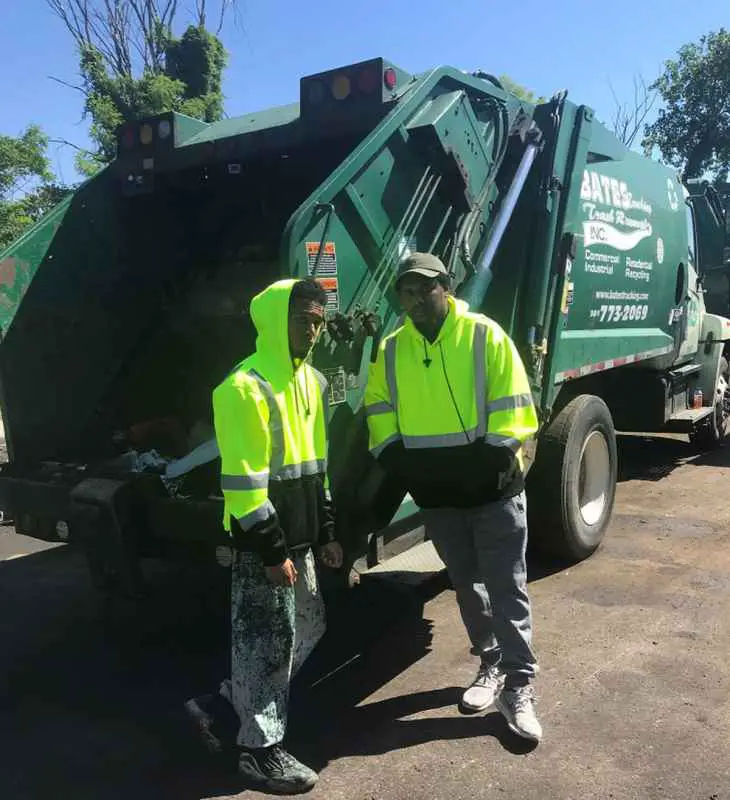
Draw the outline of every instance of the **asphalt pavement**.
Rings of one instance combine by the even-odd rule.
[[[490,800],[730,800],[730,447],[698,458],[684,441],[629,437],[621,441],[621,479],[614,519],[602,548],[577,567],[530,561],[530,591],[541,670],[537,686],[545,739],[537,748],[514,737],[496,712],[463,717],[455,704],[476,669],[446,577],[413,561],[365,578],[360,587],[332,598],[328,636],[294,683],[289,749],[321,771],[320,784],[307,796],[322,800]],[[186,800],[259,796],[242,790],[235,776],[205,753],[190,730],[180,704],[187,696],[213,687],[227,669],[226,573],[213,565],[205,572],[157,566],[149,573],[154,592],[135,626],[111,626],[92,590],[81,554],[66,546],[48,546],[19,536],[7,527],[0,529],[0,794],[2,800]],[[422,569],[419,583],[411,569]]]

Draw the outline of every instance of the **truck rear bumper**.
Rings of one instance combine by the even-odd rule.
[[[120,489],[124,487],[124,496],[115,491],[116,499],[115,519],[121,514],[129,523],[127,532],[142,552],[153,554],[158,545],[168,554],[173,540],[213,547],[228,541],[221,525],[222,502],[215,499],[197,501],[184,498],[169,498],[156,477],[134,475],[127,478],[110,479]],[[112,499],[101,497],[92,485],[105,479],[87,479],[72,483],[58,483],[17,476],[0,476],[0,511],[13,520],[18,533],[50,542],[78,542],[84,526],[88,530],[90,524],[89,515],[83,510],[90,500],[93,505],[102,506],[109,503]],[[97,524],[107,528],[112,522],[99,516]]]
[[[0,510],[13,519],[17,533],[50,542],[61,542],[81,547],[92,564],[92,572],[133,572],[132,563],[140,558],[160,558],[167,561],[198,563],[219,559],[219,548],[230,548],[230,539],[222,526],[223,499],[219,498],[196,499],[188,497],[170,497],[155,474],[138,474],[101,478],[86,477],[75,482],[55,483],[25,476],[0,474]],[[349,554],[357,571],[365,571],[425,540],[419,512],[412,502],[405,501],[400,507],[387,527],[370,535],[361,543],[343,541],[344,547],[355,550]]]
[[[0,481],[0,509],[6,519],[12,519],[17,533],[50,542],[66,541],[69,537],[62,535],[69,529],[59,525],[63,521],[68,525],[70,513],[69,487],[30,479],[1,476]]]

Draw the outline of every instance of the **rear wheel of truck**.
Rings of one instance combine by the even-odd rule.
[[[530,521],[530,536],[540,550],[571,561],[580,561],[591,555],[600,545],[611,517],[615,496],[617,476],[617,454],[615,430],[609,409],[599,397],[582,394],[570,401],[546,427],[539,439],[535,464],[528,481]]]
[[[717,447],[726,439],[730,420],[730,366],[724,356],[721,360],[717,387],[715,393],[714,413],[690,434],[690,442],[697,450],[711,450]]]

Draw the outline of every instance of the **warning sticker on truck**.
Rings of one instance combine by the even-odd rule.
[[[338,368],[323,369],[322,371],[328,382],[328,397],[330,405],[336,405],[346,402],[346,379],[344,367],[336,367]]]
[[[322,278],[318,277],[318,281],[323,287],[327,294],[326,312],[331,313],[338,312],[340,307],[338,280],[337,278]]]
[[[320,242],[306,242],[307,263],[308,273],[310,276],[314,274],[316,269],[316,276],[333,276],[337,275],[337,260],[335,243],[332,241],[324,243],[323,251],[320,256]]]

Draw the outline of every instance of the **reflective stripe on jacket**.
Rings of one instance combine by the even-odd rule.
[[[519,492],[523,486],[521,445],[537,431],[538,423],[526,372],[514,344],[497,323],[482,315],[469,312],[465,302],[449,297],[449,312],[435,342],[430,343],[417,330],[410,320],[382,342],[375,364],[371,365],[365,401],[371,452],[403,482],[421,507],[475,505]]]
[[[327,383],[323,376],[306,362],[293,364],[289,354],[288,331],[288,308],[293,280],[276,282],[252,300],[251,313],[258,332],[256,352],[240,364],[213,392],[213,406],[216,437],[221,456],[221,486],[224,498],[224,528],[242,541],[245,549],[259,550],[267,563],[281,563],[289,548],[331,541],[333,532],[329,512],[329,495],[327,489]]]

